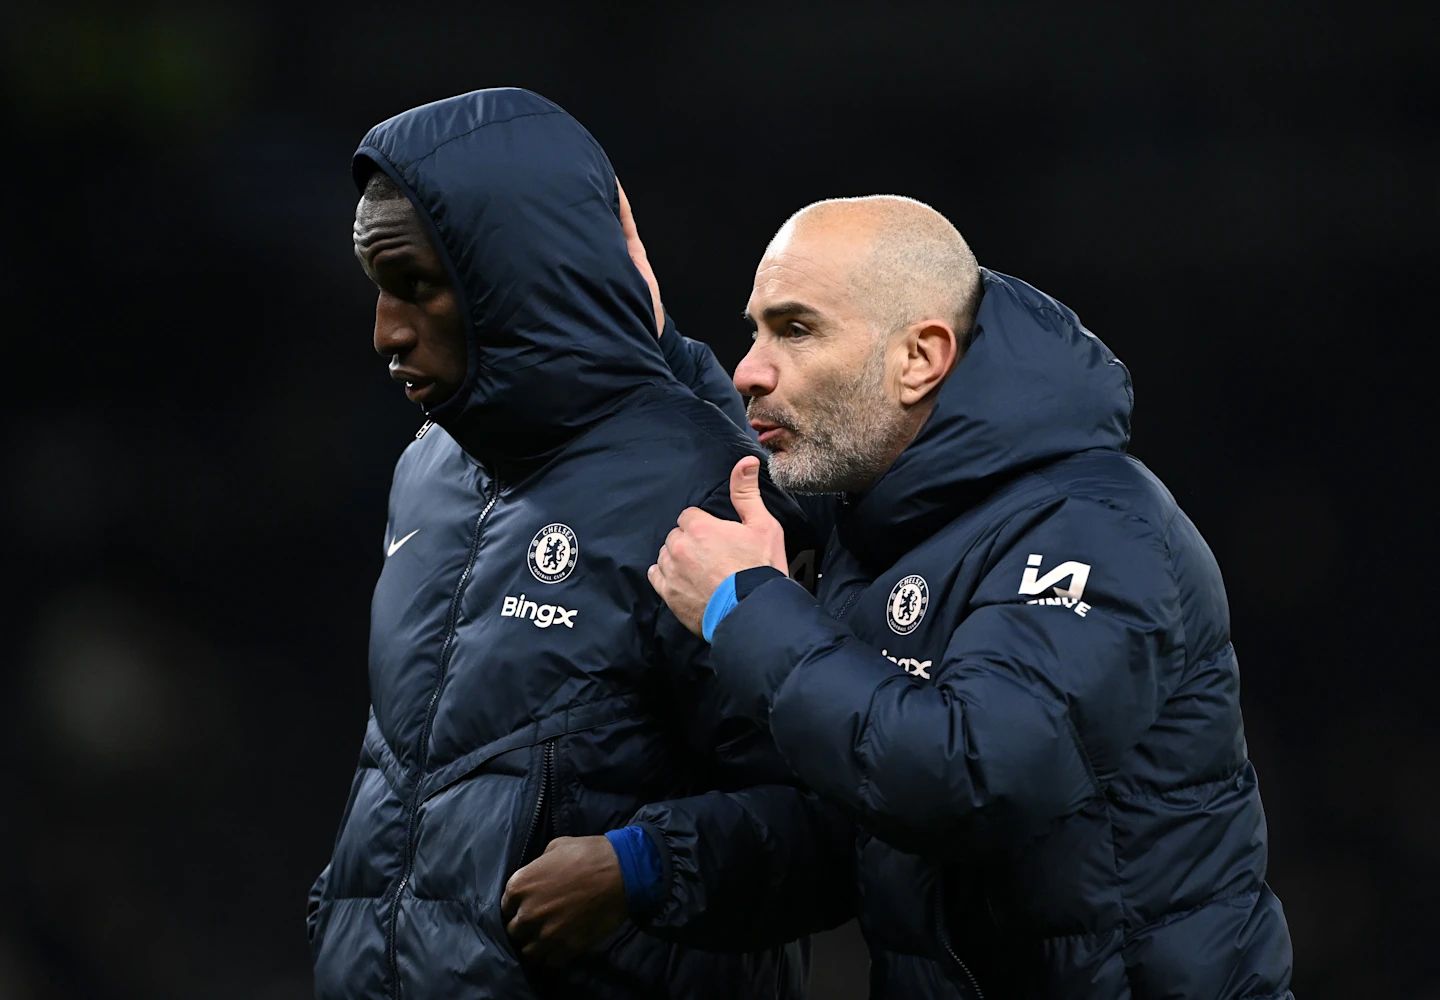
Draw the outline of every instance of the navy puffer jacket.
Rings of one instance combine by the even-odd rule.
[[[1266,884],[1267,828],[1242,728],[1237,659],[1220,571],[1200,534],[1156,477],[1127,453],[1132,399],[1129,373],[1069,309],[1021,281],[987,271],[974,343],[940,391],[936,409],[914,442],[870,491],[839,504],[817,598],[781,577],[761,582],[717,628],[713,664],[741,708],[768,726],[787,760],[810,788],[853,811],[864,831],[857,846],[864,931],[872,951],[872,997],[1195,998],[1289,998],[1292,948],[1282,906]]]
[[[680,510],[693,504],[730,517],[727,476],[737,459],[759,450],[731,421],[676,380],[670,367],[694,362],[675,334],[666,345],[670,365],[654,336],[651,300],[625,249],[613,169],[590,135],[555,105],[523,90],[476,92],[416,109],[371,129],[355,155],[357,184],[377,169],[390,174],[418,207],[461,295],[468,338],[468,378],[399,459],[390,496],[384,563],[372,605],[369,667],[372,710],[331,860],[312,891],[309,926],[317,996],[325,998],[801,997],[805,978],[804,926],[843,920],[851,889],[810,882],[803,866],[788,875],[790,905],[727,914],[719,896],[713,914],[734,954],[698,951],[628,925],[597,952],[561,972],[543,975],[521,968],[498,910],[506,879],[558,835],[596,835],[627,824],[642,804],[687,797],[692,806],[666,831],[647,826],[663,851],[669,898],[699,863],[714,878],[742,888],[752,876],[775,885],[776,844],[823,845],[831,832],[756,726],[720,719],[708,682],[681,668],[707,653],[664,608],[644,575]],[[695,839],[686,821],[725,831],[703,857],[668,847]],[[789,510],[785,497],[766,484],[768,500]]]

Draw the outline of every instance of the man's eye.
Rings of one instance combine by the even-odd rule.
[[[436,280],[421,278],[415,278],[407,281],[407,297],[411,302],[422,303],[427,302],[438,294],[446,287],[444,283]]]
[[[800,324],[795,322],[790,322],[785,324],[782,331],[782,335],[789,338],[807,336],[811,333],[807,328]]]

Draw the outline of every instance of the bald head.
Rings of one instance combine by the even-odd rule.
[[[980,278],[976,258],[959,232],[945,217],[924,203],[903,196],[876,195],[863,197],[827,199],[802,208],[780,228],[766,252],[767,257],[786,252],[810,256],[823,253],[847,280],[859,305],[882,334],[929,317],[945,320],[962,338],[971,331],[980,297]]]
[[[754,344],[735,371],[735,386],[751,399],[748,413],[762,445],[771,452],[770,471],[777,484],[799,492],[851,492],[867,489],[908,445],[933,410],[940,387],[967,346],[980,299],[980,274],[973,254],[953,225],[931,208],[913,199],[891,196],[823,200],[796,213],[779,229],[759,264],[745,315],[755,329]]]

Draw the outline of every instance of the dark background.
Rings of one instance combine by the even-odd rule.
[[[391,465],[420,422],[369,347],[373,294],[351,256],[349,153],[369,125],[415,104],[481,86],[524,84],[562,103],[605,144],[631,195],[671,312],[733,367],[746,341],[739,315],[761,248],[787,214],[817,197],[896,191],[928,200],[958,224],[986,265],[1021,276],[1069,303],[1130,365],[1137,388],[1134,451],[1165,479],[1215,548],[1230,587],[1248,733],[1271,823],[1271,881],[1290,915],[1301,997],[1440,997],[1434,926],[1440,859],[1432,646],[1429,372],[1440,182],[1433,24],[1419,7],[1219,4],[1106,7],[1032,1],[988,6],[634,8],[465,3],[23,7],[7,15],[3,41],[5,418],[2,425],[5,607],[0,998],[292,998],[308,994],[304,893],[327,857],[366,716],[365,641]],[[865,953],[842,935],[818,945],[815,997],[861,997]]]

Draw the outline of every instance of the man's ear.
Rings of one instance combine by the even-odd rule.
[[[937,319],[927,319],[911,325],[905,332],[905,354],[900,374],[900,403],[905,406],[912,406],[929,397],[954,367],[959,353],[958,339],[952,325]]]

